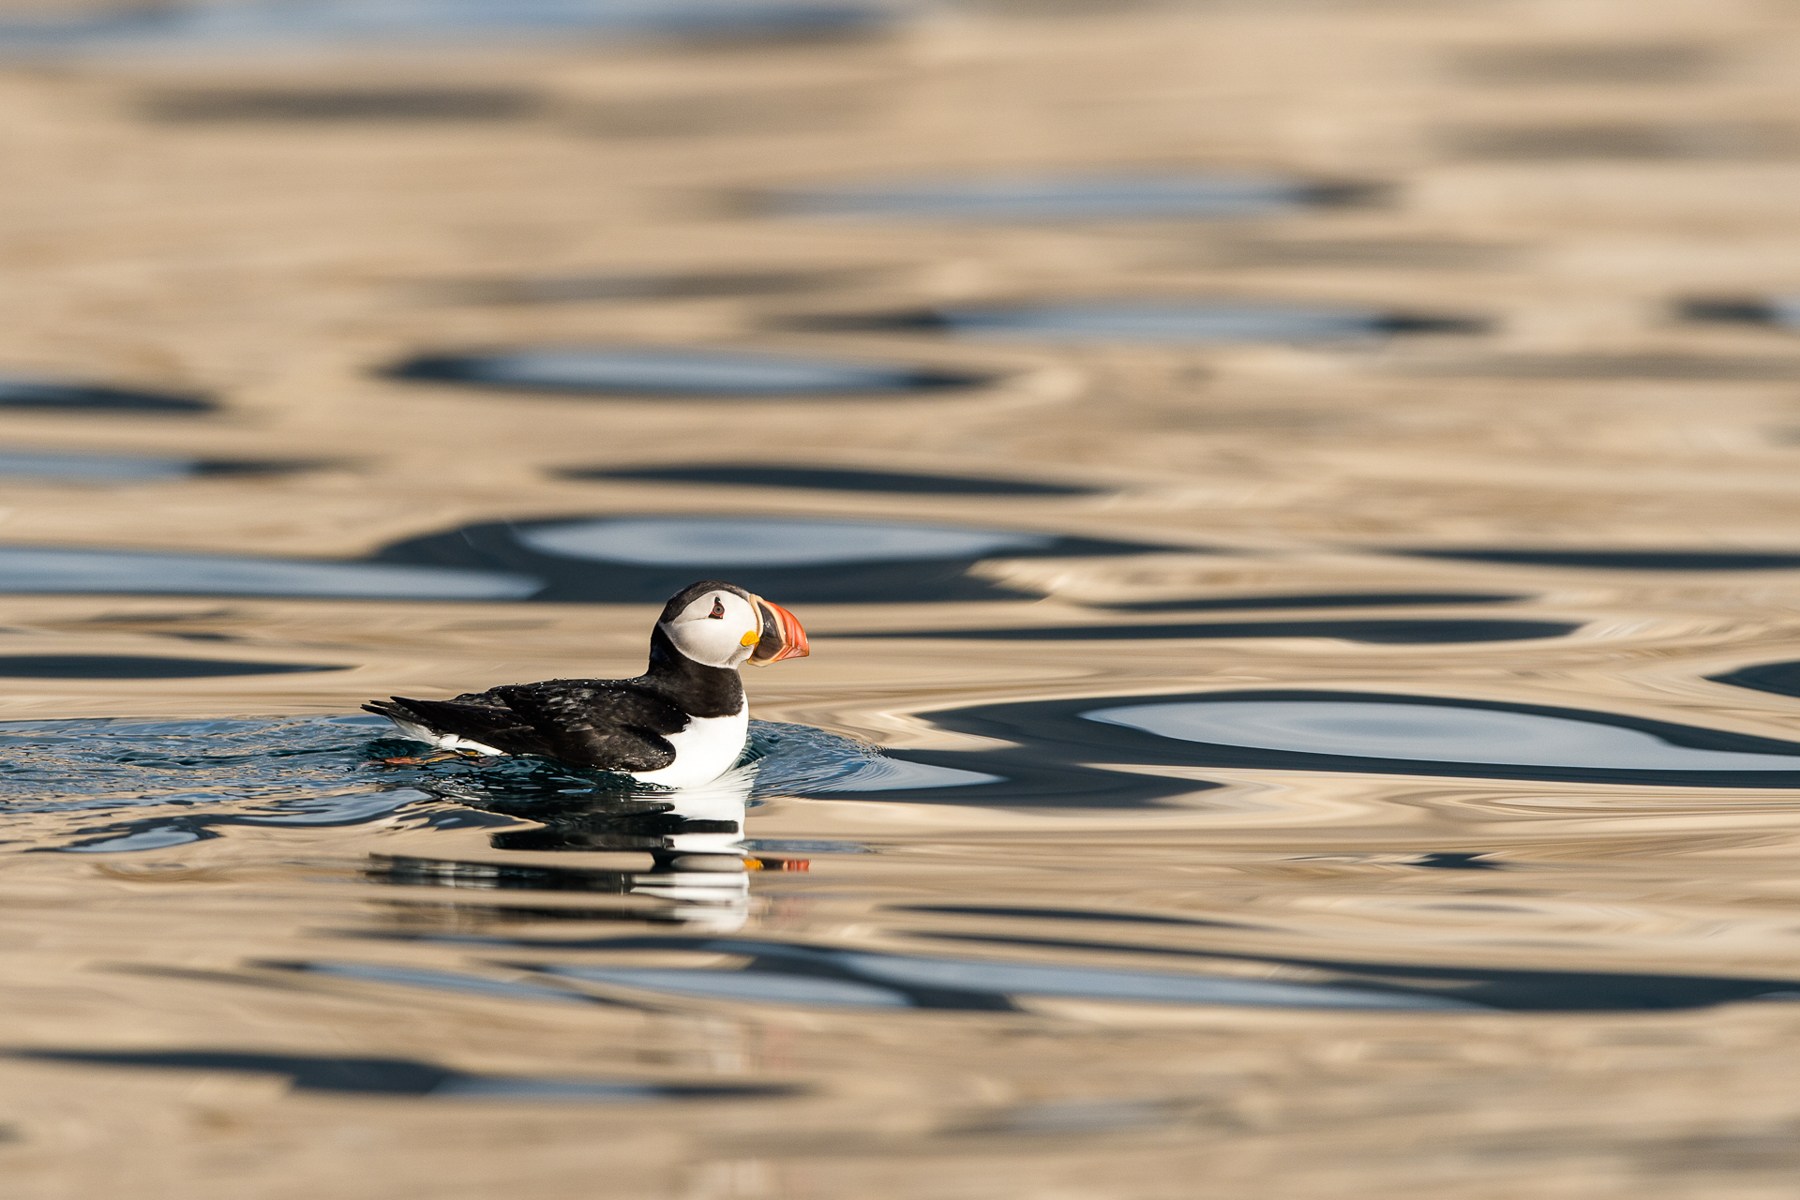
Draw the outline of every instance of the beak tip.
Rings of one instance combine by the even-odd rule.
[[[755,665],[767,665],[790,658],[809,657],[810,645],[804,628],[796,617],[786,609],[760,597],[754,597],[763,617],[762,636],[749,661]],[[765,646],[770,648],[765,654]]]

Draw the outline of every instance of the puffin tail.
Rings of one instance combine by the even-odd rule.
[[[361,705],[363,710],[387,718],[394,723],[401,733],[422,740],[431,740],[428,735],[439,732],[437,724],[415,706],[415,702],[403,697],[392,697],[387,700],[372,701]]]
[[[361,705],[361,710],[395,720],[408,719],[409,715],[402,700],[398,696],[384,701],[371,701]]]

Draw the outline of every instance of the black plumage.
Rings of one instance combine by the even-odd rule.
[[[396,697],[363,705],[364,710],[441,735],[452,735],[506,753],[549,757],[580,766],[624,772],[661,770],[673,764],[676,752],[666,736],[683,730],[693,718],[727,717],[741,711],[746,700],[737,670],[697,663],[679,652],[659,625],[652,634],[649,667],[638,677],[622,680],[570,679],[502,686],[445,700]],[[693,585],[669,601],[662,619],[667,620],[708,589],[736,587],[709,581]]]

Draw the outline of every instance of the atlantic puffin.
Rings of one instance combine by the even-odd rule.
[[[762,665],[810,654],[806,632],[794,614],[734,584],[702,580],[683,589],[668,601],[651,635],[648,669],[640,676],[623,680],[563,679],[498,687],[441,701],[396,697],[363,705],[364,710],[390,718],[406,736],[457,754],[541,756],[577,766],[627,774],[641,782],[675,788],[699,786],[721,776],[737,762],[748,740],[748,711],[738,668],[747,663]]]

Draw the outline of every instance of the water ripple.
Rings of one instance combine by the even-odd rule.
[[[795,1087],[774,1084],[717,1082],[685,1083],[477,1074],[417,1060],[386,1057],[344,1057],[214,1049],[178,1049],[147,1051],[38,1048],[0,1051],[10,1058],[94,1066],[194,1072],[285,1076],[294,1091],[475,1101],[578,1101],[612,1103],[676,1100],[764,1099],[796,1093]]]
[[[994,704],[934,712],[932,722],[950,730],[1029,743],[1048,759],[1103,762],[1623,783],[1692,787],[1792,787],[1800,783],[1800,744],[1605,712],[1450,697],[1295,690],[1291,691],[1237,691]]]

